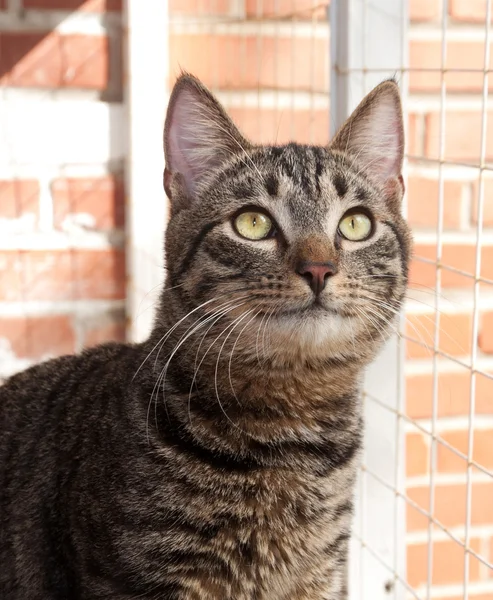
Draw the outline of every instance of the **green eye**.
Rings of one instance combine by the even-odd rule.
[[[263,213],[251,211],[247,211],[238,215],[234,221],[234,225],[238,233],[243,237],[250,240],[261,240],[266,238],[271,233],[273,226],[271,219]]]
[[[366,214],[360,213],[353,213],[344,217],[339,224],[339,231],[342,236],[351,241],[362,241],[366,239],[370,236],[372,229],[372,223],[370,219]]]

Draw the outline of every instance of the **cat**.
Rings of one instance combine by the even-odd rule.
[[[401,215],[404,134],[398,85],[392,80],[381,83],[361,103],[326,148],[299,144],[260,146],[248,143],[204,84],[186,72],[178,78],[170,98],[164,132],[165,159],[164,186],[171,205],[166,235],[167,274],[149,340],[139,344],[110,343],[40,364],[10,378],[0,389],[0,597],[4,600],[130,599],[203,600],[341,600],[347,596],[346,568],[356,472],[363,431],[360,393],[364,371],[393,330],[406,290],[411,241],[409,228]]]

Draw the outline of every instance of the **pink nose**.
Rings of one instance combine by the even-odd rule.
[[[316,296],[317,296],[322,292],[326,285],[327,279],[337,273],[337,268],[332,262],[323,263],[319,262],[301,261],[296,268],[296,272],[305,279]]]

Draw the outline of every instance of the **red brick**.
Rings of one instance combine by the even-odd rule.
[[[435,265],[417,260],[418,256],[436,262],[436,247],[431,244],[416,244],[414,250],[414,258],[411,263],[410,276],[410,284],[418,289],[425,288],[434,288],[436,279],[436,269]],[[476,247],[472,245],[452,244],[443,244],[442,262],[443,266],[458,269],[468,274],[474,275],[475,267]],[[472,287],[474,279],[458,274],[443,268],[442,273],[442,287]],[[493,280],[493,246],[484,246],[481,251],[482,258],[481,271],[481,276],[489,280]]]
[[[274,18],[274,17],[286,19],[291,18],[294,20],[323,20],[327,19],[327,12],[329,5],[328,0],[318,2],[313,0],[246,0],[246,13],[249,18]]]
[[[474,594],[470,592],[468,593],[469,600],[492,600],[492,595],[491,593],[481,594]],[[459,595],[453,596],[441,597],[440,600],[463,600],[464,596],[462,593]]]
[[[447,314],[443,313],[440,317],[440,333],[438,343],[439,350],[453,356],[464,356],[470,354],[472,341],[472,314]],[[407,316],[406,334],[416,342],[408,340],[406,349],[407,358],[424,358],[433,356],[435,321],[434,315],[424,314],[411,314]]]
[[[473,437],[473,451],[472,460],[484,467],[489,469],[493,469],[493,430],[475,429]],[[437,447],[437,467],[439,471],[451,473],[464,473],[467,466],[467,461],[459,456],[442,444],[438,442]],[[468,444],[469,432],[465,430],[448,431],[441,434],[440,437],[458,451],[467,456],[468,454]]]
[[[446,48],[447,52],[445,65],[445,69],[459,69],[463,70],[457,73],[452,71],[445,73],[444,78],[448,91],[462,92],[481,91],[483,84],[483,74],[473,72],[483,68],[484,60],[484,43],[480,41],[449,41]],[[409,80],[410,90],[418,92],[439,91],[441,84],[441,63],[442,45],[440,41],[418,40],[411,40],[409,48],[409,58],[411,70]],[[489,80],[489,88],[493,90],[493,82]],[[425,69],[434,69],[439,71],[432,72]]]
[[[201,16],[219,16],[227,17],[231,15],[229,0],[215,0],[212,2],[201,0],[169,0],[168,5],[168,10],[171,15],[185,15],[194,17]]]
[[[274,18],[291,19],[298,21],[303,20],[327,20],[328,0],[317,1],[309,0],[245,0],[245,11],[248,19]],[[230,17],[235,15],[231,11],[231,2],[227,0],[215,0],[211,2],[196,0],[169,0],[169,12],[174,15],[201,16],[217,16]]]
[[[445,527],[463,526],[466,514],[466,485],[454,484],[456,485],[435,485],[435,503],[434,518],[441,522]],[[493,504],[491,500],[493,493],[493,482],[479,483],[472,483],[471,525],[478,525],[493,524]],[[427,486],[421,487],[412,487],[407,490],[407,496],[428,513],[429,509],[429,490]],[[428,527],[428,518],[420,514],[414,509],[408,506],[407,525],[409,531],[424,530]]]
[[[419,131],[418,123],[419,124],[420,115],[409,113],[408,118],[407,143],[407,150],[408,154],[413,155],[422,155]]]
[[[57,179],[52,184],[52,194],[54,206],[54,217],[55,227],[63,229],[68,219],[77,222],[83,214],[83,218],[88,215],[90,220],[87,225],[88,229],[106,230],[120,228],[124,226],[124,193],[123,180],[121,176],[109,176],[104,178],[92,179]],[[84,224],[84,220],[79,222]]]
[[[423,21],[438,20],[441,15],[441,4],[440,0],[411,0],[409,4],[409,14],[411,21]]]
[[[483,225],[487,227],[493,227],[493,202],[490,201],[493,196],[493,179],[485,178],[484,181],[483,215]],[[479,182],[475,181],[473,185],[472,198],[472,220],[474,224],[477,224],[478,217],[479,191]]]
[[[429,460],[429,453],[428,446],[423,435],[415,433],[408,433],[406,436],[406,473],[407,477],[424,475],[428,472]]]
[[[433,562],[432,571],[432,584],[437,585],[460,583],[464,582],[464,548],[452,539],[445,541],[434,541],[432,549]],[[407,545],[407,580],[411,587],[415,588],[426,584],[428,571],[428,544]],[[480,562],[475,558],[471,556],[469,570],[469,581],[477,581],[480,576]],[[481,545],[480,539],[471,538],[470,546],[475,552],[479,553]]]
[[[475,164],[479,164],[481,144],[481,111],[447,111],[446,116],[445,139],[445,159],[471,162]],[[440,113],[430,113],[426,119],[425,155],[437,159],[439,155],[440,131]],[[493,112],[488,111],[486,129],[486,160],[493,160]]]
[[[92,326],[85,330],[84,341],[84,346],[87,347],[93,346],[110,341],[125,342],[125,321],[121,319]]]
[[[51,10],[61,10],[97,12],[116,11],[122,11],[122,0],[23,0],[23,8],[31,8]]]
[[[39,207],[39,183],[35,180],[25,180],[18,179],[14,180],[6,180],[0,181],[0,218],[11,219],[18,218],[29,213],[38,215]]]
[[[125,297],[125,272],[124,251],[111,248],[106,250],[87,250],[27,251],[0,251],[0,301],[47,300],[99,299],[120,299]]]
[[[410,176],[407,182],[408,213],[407,217],[410,225],[415,227],[436,228],[438,220],[439,180],[415,176]],[[447,229],[459,229],[461,222],[461,214],[462,200],[465,183],[456,181],[445,181],[443,194],[444,200],[444,213],[443,226]]]
[[[73,35],[61,35],[55,32],[37,33],[8,32],[0,34],[0,83],[5,85],[54,88],[59,87],[105,89],[109,82],[109,49],[108,38],[101,36]]]
[[[449,0],[449,13],[454,19],[472,22],[483,22],[486,18],[486,14],[487,0]]]
[[[487,312],[481,316],[480,325],[479,342],[479,346],[482,351],[489,354],[493,353],[493,312]]]
[[[0,318],[0,339],[5,338],[7,339],[14,354],[19,358],[39,359],[43,357],[71,353],[75,350],[75,338],[70,317],[63,315],[56,316],[22,317]]]
[[[301,143],[314,143],[324,145],[329,142],[329,110],[297,110],[293,111],[289,110],[253,109],[232,108],[227,111],[231,117],[246,137],[257,143],[278,144],[294,141]]]
[[[258,90],[262,88],[295,90],[327,91],[329,84],[329,65],[328,44],[326,40],[305,38],[241,36],[229,35],[214,36],[210,35],[170,34],[170,62],[171,84],[182,69],[192,72],[211,88]]]
[[[469,414],[470,400],[470,371],[464,369],[457,372],[439,373],[438,380],[438,387],[437,410],[438,417],[465,416]],[[422,375],[407,375],[406,380],[406,409],[408,416],[415,419],[424,418],[432,417],[433,399],[433,377],[430,373]],[[493,380],[479,373],[476,376],[476,395],[475,404],[476,414],[491,414],[493,410]]]

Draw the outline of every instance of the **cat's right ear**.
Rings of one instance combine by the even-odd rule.
[[[173,89],[168,107],[164,131],[165,170],[164,175],[164,185],[167,196],[181,205],[192,202],[200,193],[200,189],[211,173],[221,165],[231,155],[245,152],[250,146],[249,142],[243,137],[219,103],[204,85],[192,75],[182,74],[178,79]]]

